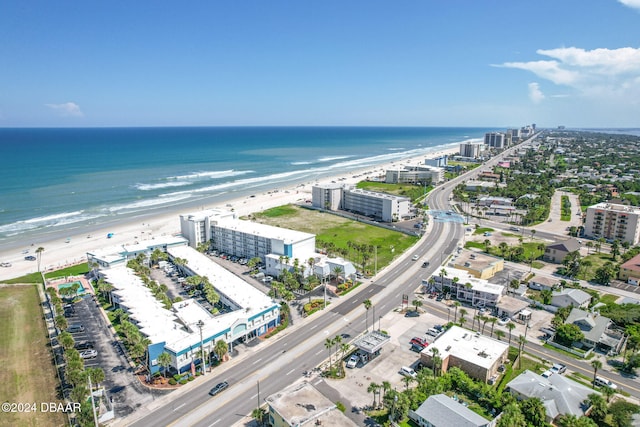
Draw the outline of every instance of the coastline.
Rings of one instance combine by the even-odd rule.
[[[83,230],[61,229],[47,235],[33,236],[33,241],[6,246],[0,252],[0,262],[9,262],[13,266],[0,268],[0,281],[15,278],[37,271],[37,261],[28,261],[23,258],[27,255],[35,255],[35,250],[39,247],[43,248],[41,264],[41,271],[48,271],[83,262],[88,251],[102,247],[133,244],[137,241],[149,240],[157,236],[178,234],[180,232],[179,219],[180,214],[213,208],[221,208],[234,209],[238,216],[242,216],[274,207],[311,199],[311,188],[318,183],[326,183],[338,180],[347,184],[354,184],[367,177],[379,175],[389,168],[410,164],[422,164],[425,159],[437,157],[444,154],[451,155],[458,152],[458,148],[450,148],[367,167],[357,171],[353,171],[302,183],[292,183],[284,187],[278,188],[252,195],[234,197],[231,193],[229,199],[205,205],[201,203],[196,206],[174,206],[166,208],[166,212],[141,215],[136,217],[119,220],[112,224],[101,225],[87,233]],[[113,233],[112,237],[107,239],[107,233]]]

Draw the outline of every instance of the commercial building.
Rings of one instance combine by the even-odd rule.
[[[330,426],[356,427],[357,425],[343,414],[332,401],[327,398],[308,382],[304,382],[291,385],[279,392],[273,394],[266,398],[268,406],[269,426],[274,427]]]
[[[411,183],[415,184],[420,183],[424,184],[426,183],[437,184],[444,181],[445,175],[445,170],[443,167],[425,166],[406,166],[393,170],[386,170],[385,182],[394,184],[403,183]]]
[[[182,258],[188,262],[180,267],[186,274],[207,277],[217,291],[224,309],[222,314],[214,314],[194,299],[187,299],[173,304],[168,308],[155,298],[151,291],[137,275],[123,264],[110,262],[117,254],[109,255],[107,251],[92,251],[92,258],[100,265],[99,276],[112,285],[111,296],[114,306],[124,310],[129,319],[150,342],[147,348],[147,363],[151,374],[161,370],[157,360],[159,355],[164,352],[168,353],[171,359],[169,370],[175,372],[184,372],[201,363],[203,348],[205,355],[211,355],[216,342],[221,340],[230,345],[237,340],[249,340],[262,335],[280,323],[280,308],[279,304],[237,276],[218,265],[202,254],[187,245],[183,238],[183,245],[167,245],[166,251],[170,259]],[[154,241],[149,247],[162,243]],[[144,255],[149,256],[152,251],[147,251]]]
[[[457,326],[453,326],[420,353],[420,361],[426,366],[433,367],[433,348],[437,348],[437,354],[440,359],[442,372],[446,372],[451,367],[457,367],[463,371],[470,377],[485,382],[497,374],[499,366],[507,362],[509,345],[505,343]]]
[[[359,189],[347,186],[343,186],[329,185],[325,184],[312,187],[312,205],[317,208],[333,210],[340,209],[369,217],[382,222],[392,222],[410,216],[411,202],[409,198]]]
[[[602,238],[610,240],[617,240],[620,242],[627,242],[635,246],[640,240],[640,227],[639,223],[640,213],[640,208],[631,206],[607,203],[600,203],[587,208],[584,230],[584,236],[597,239]]]
[[[453,267],[457,269],[467,271],[472,276],[479,279],[483,279],[487,280],[493,277],[497,273],[504,269],[504,259],[480,252],[464,250],[457,256],[453,262]]]

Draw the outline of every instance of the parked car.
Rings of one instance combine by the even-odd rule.
[[[87,350],[80,352],[80,357],[83,359],[91,359],[97,357],[98,353],[97,351],[93,349],[88,349],[90,350]]]
[[[347,368],[354,368],[356,367],[359,360],[359,358],[358,356],[354,354],[349,359],[346,365]]]
[[[428,346],[428,342],[424,339],[419,337],[413,337],[410,342],[413,345],[418,345],[424,347]]]
[[[229,385],[227,381],[224,381],[219,383],[210,390],[209,395],[214,396],[220,393],[226,389]]]
[[[89,341],[81,341],[77,343],[76,343],[74,347],[77,350],[85,350],[92,349],[95,347],[94,346],[93,342]]]
[[[410,310],[405,313],[405,317],[419,317],[420,313],[416,310]]]
[[[73,324],[75,325],[71,325],[67,328],[67,332],[71,333],[75,333],[84,332],[84,326],[81,324]]]
[[[503,326],[510,322],[510,318],[508,317],[503,317],[499,319],[498,324]]]
[[[565,372],[566,370],[566,366],[563,364],[562,364],[556,363],[558,364],[554,364],[550,370],[555,373],[561,374]]]
[[[417,373],[411,368],[410,367],[402,366],[399,372],[402,375],[408,377],[415,378],[417,377]]]

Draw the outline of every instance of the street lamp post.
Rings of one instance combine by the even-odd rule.
[[[379,324],[378,331],[382,330],[381,329],[381,320],[382,316],[379,316]]]
[[[206,363],[203,344],[203,340],[202,329],[205,323],[201,320],[199,320],[197,324],[198,327],[200,332],[201,350],[202,366],[203,366],[202,370],[203,376],[206,375]]]

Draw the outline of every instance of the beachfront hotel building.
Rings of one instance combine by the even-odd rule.
[[[352,186],[335,184],[324,184],[312,186],[312,206],[322,209],[333,210],[343,210],[369,217],[382,222],[392,222],[410,216],[411,204],[410,198],[382,193],[353,188]]]
[[[640,226],[639,222],[640,214],[640,208],[636,207],[603,202],[587,208],[584,230],[585,236],[591,238],[604,238],[608,240],[617,240],[620,242],[627,242],[634,246],[640,241]]]
[[[168,310],[154,297],[151,291],[133,271],[121,263],[109,263],[112,258],[126,258],[126,249],[116,248],[93,251],[91,256],[102,266],[97,274],[114,288],[110,292],[114,306],[127,312],[128,318],[151,343],[147,346],[148,365],[151,375],[161,369],[157,361],[159,355],[165,351],[171,358],[170,369],[175,372],[184,372],[201,363],[202,350],[211,356],[216,342],[222,340],[230,346],[238,340],[246,341],[262,335],[280,323],[280,307],[278,303],[255,288],[186,244],[185,239],[182,245],[166,245],[166,251],[170,259],[182,258],[188,262],[180,268],[188,275],[206,276],[220,295],[220,301],[225,307],[224,313],[214,315],[193,298],[174,303]],[[150,248],[159,243],[154,241]]]
[[[485,146],[483,142],[464,142],[459,145],[459,156],[474,159],[480,157],[483,150]]]
[[[501,149],[506,147],[506,138],[504,133],[498,132],[490,132],[485,134],[484,144],[489,147]]]
[[[386,171],[385,182],[395,184],[404,183],[421,184],[430,183],[434,185],[444,181],[445,175],[445,169],[441,167],[425,166],[410,166],[408,167],[402,167],[398,169]]]

